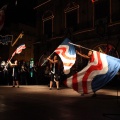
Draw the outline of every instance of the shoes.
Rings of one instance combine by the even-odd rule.
[[[57,88],[57,90],[60,90],[60,88]]]
[[[92,96],[92,97],[96,97],[96,96],[95,92]]]
[[[13,89],[15,86],[12,86]],[[16,87],[19,88],[19,86]]]
[[[84,96],[84,93],[81,93],[81,96]]]
[[[52,88],[49,88],[49,90],[52,90]]]
[[[49,88],[49,90],[52,90],[52,88]],[[60,90],[60,88],[57,88],[57,90]]]

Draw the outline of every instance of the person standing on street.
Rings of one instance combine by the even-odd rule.
[[[19,74],[18,61],[16,59],[13,64],[12,62],[11,64],[11,61],[9,62],[11,67],[12,67],[13,70],[12,71],[13,82],[13,86],[11,87],[15,87],[16,84],[19,89]]]
[[[58,74],[59,70],[58,65],[58,60],[57,55],[54,55],[53,59],[50,59],[50,57],[47,58],[50,62],[51,75],[50,84],[50,91],[52,88],[53,82],[56,82],[57,90],[59,90],[59,83]]]

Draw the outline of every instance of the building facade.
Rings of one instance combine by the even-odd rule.
[[[16,25],[12,25],[16,27],[14,29],[18,30],[16,31],[17,32],[13,31],[10,33],[14,35],[14,38],[12,42],[11,41],[10,49],[9,58],[16,49],[19,45],[24,44],[25,44],[26,48],[26,49],[21,52],[20,54],[16,54],[14,57],[14,59],[22,60],[26,61],[30,61],[32,57],[33,59],[34,57],[34,51],[33,53],[34,49],[34,42],[36,38],[36,31],[34,27],[33,29],[33,27],[22,24],[18,24]]]
[[[9,53],[5,51],[6,55],[1,53],[1,56],[8,58],[10,58],[13,52],[19,45],[23,43],[26,44],[26,50],[25,50],[20,54],[14,57],[20,60],[24,60],[29,61],[33,57],[36,62],[40,60],[44,53],[47,56],[54,52],[54,51],[61,43],[66,37],[70,39],[72,43],[78,44],[85,47],[90,49],[94,49],[98,51],[105,52],[113,56],[118,57],[120,56],[120,46],[119,42],[120,36],[120,0],[95,0],[95,2],[92,2],[92,0],[41,0],[37,0],[37,5],[32,9],[37,13],[36,16],[36,25],[34,28],[23,24],[12,25],[9,29],[9,34],[13,35],[13,39],[12,43],[9,43],[9,46],[5,46],[1,45],[1,47],[5,48],[6,51],[10,51]],[[14,45],[15,46],[11,46],[15,41],[22,31],[23,29],[24,34],[22,38],[17,41]],[[87,53],[88,51],[85,49],[79,49],[83,52]]]
[[[120,37],[120,2],[119,0],[98,0],[94,2],[92,2],[92,0],[51,0],[44,1],[38,0],[38,5],[33,9],[37,11],[37,19],[36,23],[37,35],[36,43],[34,47],[34,51],[35,59],[39,59],[42,54],[46,53],[51,54],[66,37],[70,39],[73,43],[78,44],[90,49],[94,49],[98,51],[105,52],[108,54],[113,55],[111,56],[119,57],[120,47],[119,41]],[[88,52],[84,49],[81,49],[82,52]]]

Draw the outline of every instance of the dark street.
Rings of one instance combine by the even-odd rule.
[[[52,89],[54,90],[49,90],[48,86],[43,85],[35,86],[37,85],[33,86],[20,86],[20,88],[13,88],[10,86],[0,86],[0,120],[120,120],[120,103],[119,90],[107,89],[102,89],[98,91],[97,92],[97,96],[93,98],[92,94],[81,96],[76,92],[71,89],[67,88],[61,88],[60,90],[56,90],[56,88]]]

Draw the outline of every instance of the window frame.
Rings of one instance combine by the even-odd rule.
[[[45,23],[46,21],[51,20],[52,22],[52,32],[51,30],[52,34],[51,37],[53,37],[53,22],[54,16],[52,11],[47,11],[43,14],[42,19],[42,23],[43,29],[43,33],[45,36],[45,27],[44,29]],[[48,13],[50,13],[50,15],[46,17],[44,16]]]
[[[72,11],[77,10],[77,24],[79,24],[79,5],[74,2],[70,3],[69,2],[64,10],[65,22],[65,29],[67,26],[67,20],[66,22],[67,18],[67,13]],[[71,7],[71,5],[72,5],[72,6]]]

